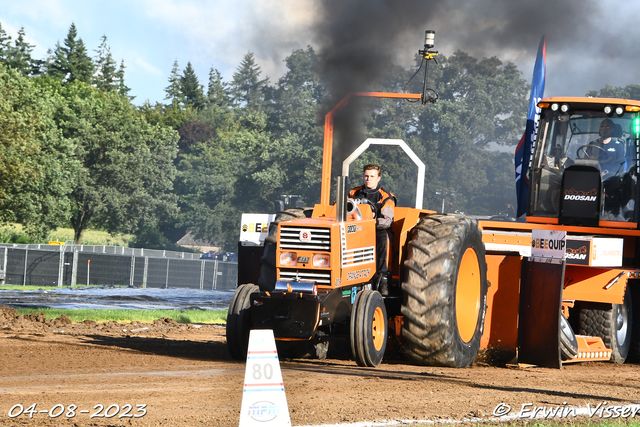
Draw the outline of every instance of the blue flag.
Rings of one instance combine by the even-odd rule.
[[[515,170],[517,201],[517,218],[526,213],[527,205],[529,181],[527,173],[533,146],[534,138],[539,116],[539,111],[537,104],[543,97],[545,83],[546,69],[546,38],[543,36],[540,43],[534,68],[529,106],[525,131],[520,141],[517,146],[515,154]]]

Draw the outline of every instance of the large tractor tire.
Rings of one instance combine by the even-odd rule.
[[[596,336],[602,339],[606,347],[612,350],[611,362],[618,364],[623,364],[629,354],[632,338],[632,302],[631,293],[627,287],[624,298],[623,304],[611,304],[605,307],[600,304],[594,307],[586,302],[580,310],[580,316],[579,331],[580,335]]]
[[[385,352],[388,337],[386,308],[382,296],[378,291],[369,290],[365,290],[357,294],[352,308],[350,324],[350,338],[353,357],[359,366],[368,367],[377,367],[381,362]]]
[[[226,330],[227,347],[232,357],[237,360],[245,360],[247,355],[249,336],[252,325],[250,310],[251,303],[250,298],[251,294],[259,291],[258,285],[250,284],[243,284],[237,288],[231,301],[229,308],[227,317]]]
[[[454,367],[467,367],[474,362],[479,349],[486,309],[487,283],[487,270],[484,245],[475,219],[461,215],[431,215],[423,217],[413,230],[407,249],[407,259],[404,264],[403,301],[401,309],[404,319],[402,331],[406,352],[414,362],[419,364]]]
[[[263,255],[260,264],[260,274],[258,284],[261,291],[271,291],[275,288],[276,276],[276,258],[277,236],[277,228],[279,223],[290,220],[310,217],[313,210],[310,208],[291,208],[277,213],[274,221],[270,223],[268,236],[265,238]]]
[[[560,345],[561,357],[563,361],[573,359],[577,356],[578,352],[578,343],[575,334],[568,321],[564,316],[565,315],[560,314]]]

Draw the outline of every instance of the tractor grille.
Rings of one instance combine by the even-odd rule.
[[[279,245],[280,249],[313,250],[330,251],[331,247],[330,236],[330,228],[305,227],[282,225],[280,233],[280,240]],[[310,234],[310,239],[305,241],[301,241],[301,232],[306,232]]]
[[[312,281],[318,284],[327,286],[331,284],[331,275],[330,271],[316,270],[283,269],[280,269],[279,280],[292,281],[297,278],[301,281]]]

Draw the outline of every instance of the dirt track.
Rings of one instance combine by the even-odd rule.
[[[0,359],[0,425],[41,426],[75,425],[144,426],[238,426],[245,364],[232,361],[227,354],[223,327],[207,325],[183,325],[170,320],[157,321],[153,324],[96,324],[92,322],[73,324],[67,319],[47,320],[40,316],[16,317],[15,310],[0,306],[0,344],[4,354]],[[503,401],[513,409],[511,414],[519,412],[523,403],[545,408],[598,406],[607,407],[640,403],[640,367],[636,365],[615,366],[607,363],[592,363],[566,366],[563,370],[489,366],[477,364],[467,370],[413,366],[399,362],[387,362],[377,369],[358,368],[353,361],[330,359],[281,361],[284,382],[292,423],[297,426],[391,420],[418,420],[461,419],[467,417],[491,418],[495,408]],[[10,419],[9,410],[20,413],[19,403],[26,409],[35,402],[37,410],[65,410],[59,417],[52,419],[48,413],[35,413],[31,419],[26,413]],[[89,418],[104,404],[101,416],[111,404],[110,418]],[[138,419],[132,416],[141,414],[138,404],[146,404],[146,414]],[[125,404],[133,405],[128,417],[117,418],[126,412]],[[69,405],[76,405],[75,416],[68,416]]]

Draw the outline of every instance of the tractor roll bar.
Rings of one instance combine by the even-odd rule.
[[[322,169],[321,186],[321,195],[320,204],[325,205],[330,205],[331,177],[333,141],[333,128],[334,116],[348,104],[350,98],[354,96],[365,97],[385,98],[408,99],[421,99],[422,94],[405,93],[369,92],[351,92],[344,97],[330,112],[325,115],[325,122]]]

